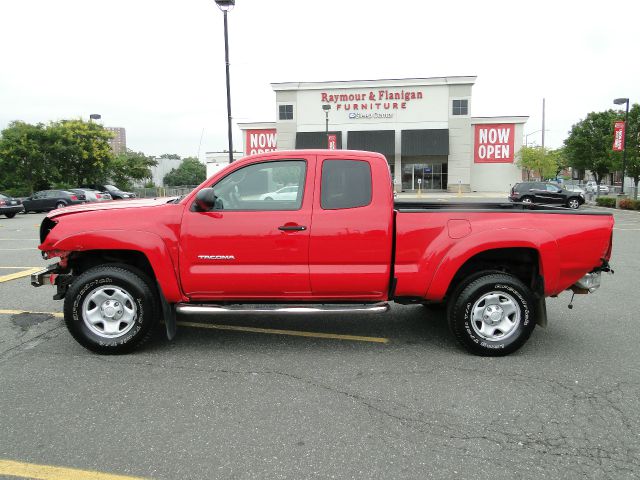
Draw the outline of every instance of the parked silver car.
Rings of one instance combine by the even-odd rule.
[[[112,200],[111,194],[92,189],[76,188],[78,189],[71,189],[72,192],[85,195],[87,202],[101,202],[108,201]]]

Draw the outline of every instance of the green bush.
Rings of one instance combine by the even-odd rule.
[[[596,204],[599,206],[606,207],[615,208],[615,204],[616,202],[615,198],[609,197],[597,197],[596,200]]]

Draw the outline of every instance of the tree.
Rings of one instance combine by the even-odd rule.
[[[206,178],[206,166],[200,162],[196,157],[186,157],[178,167],[171,170],[163,179],[165,185],[170,186],[197,185],[203,182]]]
[[[56,165],[61,177],[70,184],[80,185],[93,182],[97,179],[105,177],[109,171],[113,156],[108,140],[112,138],[113,134],[105,129],[101,124],[80,120],[64,120],[57,122],[53,122],[47,128],[48,135],[50,140],[48,150],[52,162]]]
[[[152,177],[151,167],[156,166],[157,162],[153,157],[147,156],[142,152],[137,152],[127,149],[126,153],[118,155],[113,159],[108,172],[108,176],[119,188],[130,189],[133,181],[141,181]]]
[[[614,170],[617,162],[617,155],[612,151],[613,137],[613,124],[616,118],[616,113],[612,110],[601,112],[590,112],[585,119],[573,125],[566,140],[564,152],[570,165],[575,168],[586,170],[590,170],[593,174],[598,185],[600,184],[604,176]],[[599,192],[599,188],[595,190]]]
[[[180,160],[181,157],[179,155],[175,154],[169,154],[165,153],[165,154],[160,155],[160,158],[167,159],[171,159]]]
[[[520,149],[520,158],[516,163],[520,168],[524,168],[535,173],[540,180],[555,176],[558,168],[557,159],[558,153],[553,150],[545,149],[539,146],[534,146],[530,147],[526,146]]]
[[[41,123],[34,125],[19,121],[13,121],[2,133],[0,139],[0,186],[5,190],[11,189],[23,193],[31,193],[35,190],[48,187],[49,183],[58,179],[58,173],[52,164],[48,149],[49,140],[45,126]]]

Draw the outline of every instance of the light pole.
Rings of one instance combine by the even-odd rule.
[[[322,107],[325,113],[326,119],[326,124],[325,131],[327,142],[327,148],[329,148],[328,142],[329,138],[328,128],[329,118],[328,116],[331,109],[331,105],[329,104],[323,104]]]
[[[235,6],[235,0],[214,0],[218,7],[223,12],[224,18],[224,29],[225,51],[226,79],[227,106],[228,118],[228,137],[229,159],[229,163],[233,162],[232,124],[231,107],[230,86],[229,63],[228,34],[227,13]]]
[[[624,136],[623,141],[623,152],[622,171],[621,194],[624,194],[625,171],[626,167],[626,134],[628,122],[629,104],[629,98],[616,98],[613,102],[614,104],[619,105],[626,103],[625,124]]]
[[[533,132],[528,133],[530,134],[525,134],[525,146],[529,147],[528,146],[528,137],[534,134],[541,132],[543,132],[543,130],[537,130]],[[544,131],[548,131],[550,130],[546,130]]]

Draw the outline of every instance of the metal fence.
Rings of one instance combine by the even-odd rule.
[[[180,196],[185,195],[191,192],[196,186],[197,185],[192,186],[163,187],[145,188],[135,188],[133,189],[136,194],[140,198],[168,197]]]

